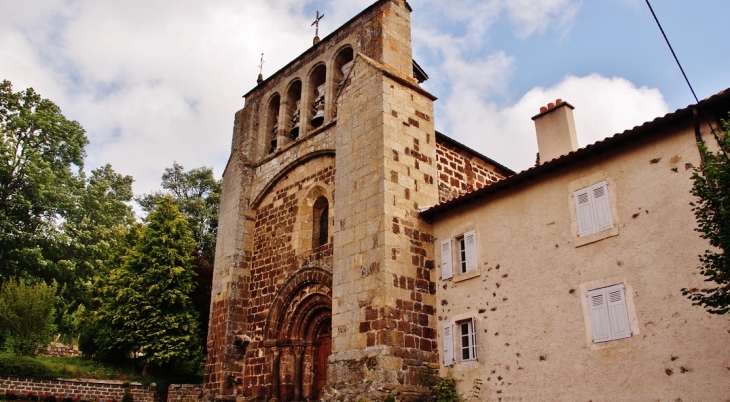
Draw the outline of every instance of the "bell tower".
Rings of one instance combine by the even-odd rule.
[[[236,113],[230,159],[224,173],[205,377],[205,389],[218,399],[253,398],[270,401],[293,401],[317,398],[335,401],[380,400],[392,394],[402,401],[420,401],[429,391],[429,374],[437,364],[433,238],[430,225],[421,219],[418,209],[439,203],[433,105],[435,98],[419,86],[411,53],[410,7],[405,0],[379,0],[247,93],[244,108]]]

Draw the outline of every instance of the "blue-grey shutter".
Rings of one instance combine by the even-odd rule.
[[[477,254],[476,237],[476,232],[473,230],[464,234],[466,263],[466,271],[468,272],[474,270],[478,268]]]
[[[452,324],[449,322],[443,324],[442,330],[443,356],[443,362],[444,366],[449,366],[454,363],[453,346],[453,329]]]
[[[451,247],[451,238],[441,241],[441,279],[447,279],[453,277],[453,261]]]
[[[576,215],[578,227],[578,235],[582,237],[596,232],[596,225],[594,221],[594,216],[592,198],[590,192],[590,188],[585,188],[574,192],[574,198],[576,209]]]
[[[631,334],[623,283],[606,288],[608,309],[611,328],[612,339],[620,339],[630,337],[632,333]]]
[[[603,342],[611,340],[611,329],[608,306],[605,288],[589,291],[587,295],[590,311],[593,336],[594,343]]]
[[[591,186],[591,190],[590,194],[593,201],[593,209],[596,227],[596,233],[613,227],[613,221],[606,180],[602,182]]]

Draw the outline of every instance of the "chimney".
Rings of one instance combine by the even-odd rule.
[[[578,145],[573,114],[574,107],[561,99],[557,99],[555,103],[551,103],[540,108],[540,113],[532,118],[535,123],[539,154],[537,159],[544,163],[569,153],[578,149]]]

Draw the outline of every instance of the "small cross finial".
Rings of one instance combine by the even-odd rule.
[[[264,53],[261,53],[260,65],[259,66],[260,72],[258,76],[257,82],[260,84],[262,81],[263,83],[263,77],[262,73],[264,62]]]
[[[313,41],[313,45],[319,42],[319,38],[318,34],[319,24],[320,20],[326,15],[322,14],[321,16],[317,10],[316,18],[314,22],[310,25],[316,27],[315,36]]]

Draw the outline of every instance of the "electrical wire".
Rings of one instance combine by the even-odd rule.
[[[658,18],[651,5],[649,0],[645,0],[646,3],[655,21],[661,32],[663,37],[671,52],[696,102],[696,104],[706,121],[713,135],[720,146],[721,150],[726,157],[728,156],[717,134],[705,112],[699,104],[700,102],[684,70]]]

